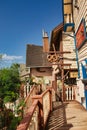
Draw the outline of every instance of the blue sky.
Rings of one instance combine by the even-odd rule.
[[[26,46],[27,44],[31,44],[42,45],[42,29],[44,29],[47,33],[48,31],[48,35],[50,38],[50,34],[53,28],[54,28],[59,24],[62,22],[62,0],[0,0],[0,54],[3,54],[3,59],[6,66],[6,64],[10,64],[13,62],[25,63],[26,61]]]

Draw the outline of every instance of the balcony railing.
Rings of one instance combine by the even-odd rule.
[[[36,95],[36,89],[37,91],[36,86],[33,86],[31,90],[27,96],[24,102],[25,106],[21,109],[23,109],[23,116],[26,115],[26,112],[27,114],[30,107],[32,104],[32,96]]]
[[[49,114],[52,109],[52,94],[54,90],[50,88],[48,89],[40,95],[32,95],[32,96],[30,95],[27,99],[25,106],[28,105],[26,106],[30,105],[29,108],[27,107],[28,108],[23,110],[26,111],[24,115],[24,118],[23,119],[17,128],[17,130],[44,130],[46,125]],[[32,100],[31,102],[33,103],[28,104],[29,99],[30,100]],[[32,91],[34,91],[33,89]]]

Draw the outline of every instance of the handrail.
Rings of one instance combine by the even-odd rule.
[[[31,90],[27,96],[24,101],[24,104],[26,104],[26,107],[25,105],[20,108],[22,111],[23,109],[23,115],[21,116],[24,116],[28,111],[28,110],[32,103],[32,96],[36,94],[36,86],[33,86]]]
[[[42,122],[42,124],[45,129],[46,123],[47,123],[47,121],[50,111],[52,111],[52,94],[51,91],[52,91],[52,88],[51,87],[47,89],[45,92],[42,93],[41,95],[36,95],[32,97],[33,100],[37,100],[38,99],[41,105],[40,106],[41,107],[41,117],[43,118],[41,119],[42,121],[41,122]],[[47,94],[49,92],[49,94]],[[46,96],[46,97],[45,96]],[[45,98],[44,97],[45,97]],[[49,101],[49,102],[48,102]],[[45,109],[46,108],[46,109]]]
[[[52,109],[52,92],[51,88],[48,88],[47,90],[40,95],[31,95],[33,96],[29,95],[31,96],[32,103],[30,107],[28,109],[27,114],[25,111],[26,116],[25,114],[24,117],[20,124],[17,128],[17,130],[44,130],[46,125],[49,114]],[[28,101],[28,99],[29,99],[28,97],[25,101],[29,102]]]
[[[33,95],[33,97],[31,98],[35,99],[36,98],[37,100],[38,97],[41,98],[49,91],[51,92],[52,87],[51,89],[51,87],[49,88],[41,94],[39,95]]]
[[[31,95],[35,88],[35,86],[33,86],[31,90],[25,99],[24,103],[26,103]]]
[[[29,111],[23,119],[20,124],[17,128],[16,130],[27,130],[31,121],[33,113],[34,113],[35,109],[38,105],[38,100],[35,100],[32,105],[29,109]]]

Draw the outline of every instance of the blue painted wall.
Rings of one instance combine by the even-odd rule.
[[[83,79],[87,80],[85,79],[87,79],[87,75],[86,68],[83,64],[81,64],[82,67]],[[85,94],[86,106],[86,110],[87,108],[87,90],[85,88],[84,92],[85,90]],[[84,61],[87,66],[87,59],[84,60]],[[86,86],[86,84],[83,85],[85,86],[84,89]]]

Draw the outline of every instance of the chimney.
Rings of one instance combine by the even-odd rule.
[[[48,52],[49,50],[49,40],[47,32],[46,33],[43,29],[43,52]]]

